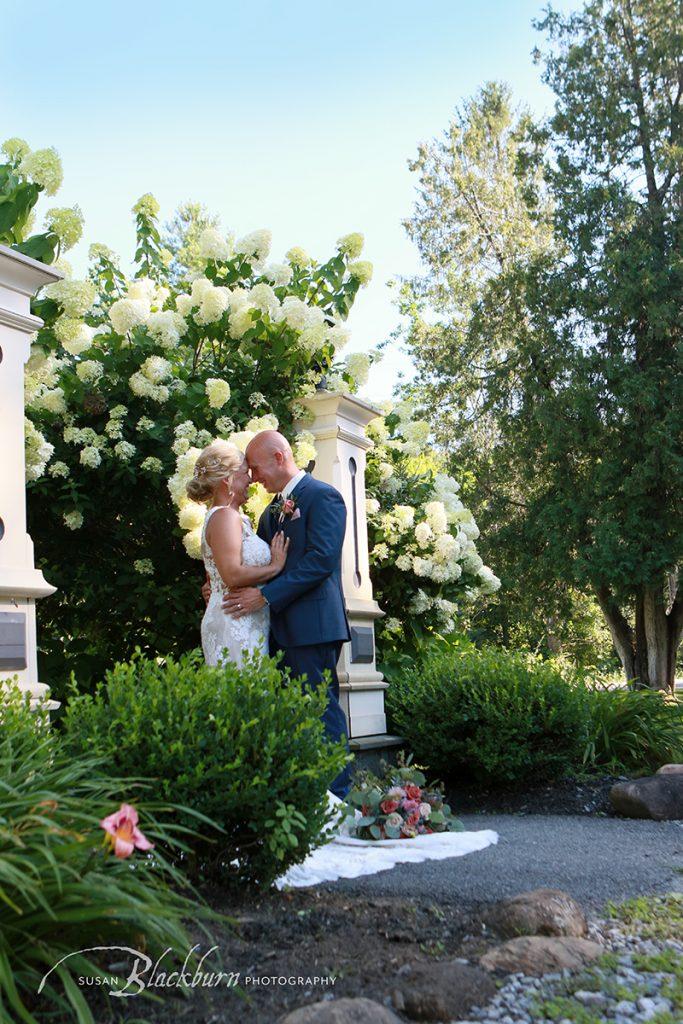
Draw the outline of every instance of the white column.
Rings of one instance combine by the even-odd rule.
[[[30,313],[31,299],[39,288],[63,277],[60,272],[0,244],[0,684],[16,675],[21,689],[31,694],[32,704],[45,697],[48,687],[38,681],[36,637],[35,600],[56,591],[34,566],[33,543],[26,529],[24,430],[24,367],[30,353],[30,336],[42,326],[42,321]],[[49,708],[58,708],[57,702],[49,702]]]
[[[338,488],[347,505],[347,525],[342,557],[342,581],[352,640],[343,646],[338,668],[341,704],[346,714],[351,738],[386,735],[384,692],[388,685],[375,667],[374,621],[384,614],[373,597],[369,566],[367,523],[365,503],[365,476],[366,452],[372,445],[365,432],[366,425],[382,412],[353,396],[322,391],[300,400],[313,412],[313,424],[298,422],[295,427],[313,432],[318,455],[312,475]]]

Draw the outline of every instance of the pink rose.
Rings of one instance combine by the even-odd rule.
[[[401,805],[403,809],[409,813],[416,811],[420,806],[418,801],[413,799],[404,799]]]
[[[382,812],[388,815],[397,810],[399,804],[398,800],[390,800],[388,799],[380,803],[380,808]]]
[[[406,792],[406,796],[410,799],[419,801],[421,797],[421,789],[416,785],[412,784],[408,784],[405,788]]]
[[[426,819],[430,817],[431,813],[431,808],[430,804],[426,802],[422,802],[419,806],[419,812],[421,816]]]

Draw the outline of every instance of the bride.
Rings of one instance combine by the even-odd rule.
[[[215,666],[227,661],[241,666],[244,655],[257,652],[269,654],[269,606],[239,618],[232,618],[221,608],[224,591],[232,587],[254,586],[271,580],[283,570],[290,541],[277,532],[270,546],[255,534],[249,519],[241,510],[251,482],[245,457],[237,447],[225,441],[218,440],[206,447],[198,456],[193,476],[187,483],[187,493],[192,500],[210,505],[203,525],[201,548],[210,588],[210,594],[201,626],[202,649],[207,664]]]

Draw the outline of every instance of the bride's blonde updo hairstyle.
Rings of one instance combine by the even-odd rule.
[[[212,443],[202,450],[195,463],[194,474],[186,484],[186,490],[189,497],[194,501],[198,502],[211,503],[215,490],[223,480],[228,479],[228,487],[233,473],[239,469],[244,459],[243,453],[234,445],[226,441],[219,440]]]

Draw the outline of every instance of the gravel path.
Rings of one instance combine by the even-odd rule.
[[[492,829],[499,833],[498,845],[463,857],[417,864],[400,864],[388,871],[360,878],[327,883],[336,890],[368,895],[400,895],[425,893],[435,898],[456,899],[466,903],[492,900],[545,886],[566,890],[587,908],[601,909],[608,899],[617,902],[633,896],[683,890],[683,822],[658,822],[582,816],[492,815],[461,815],[467,830]]]

